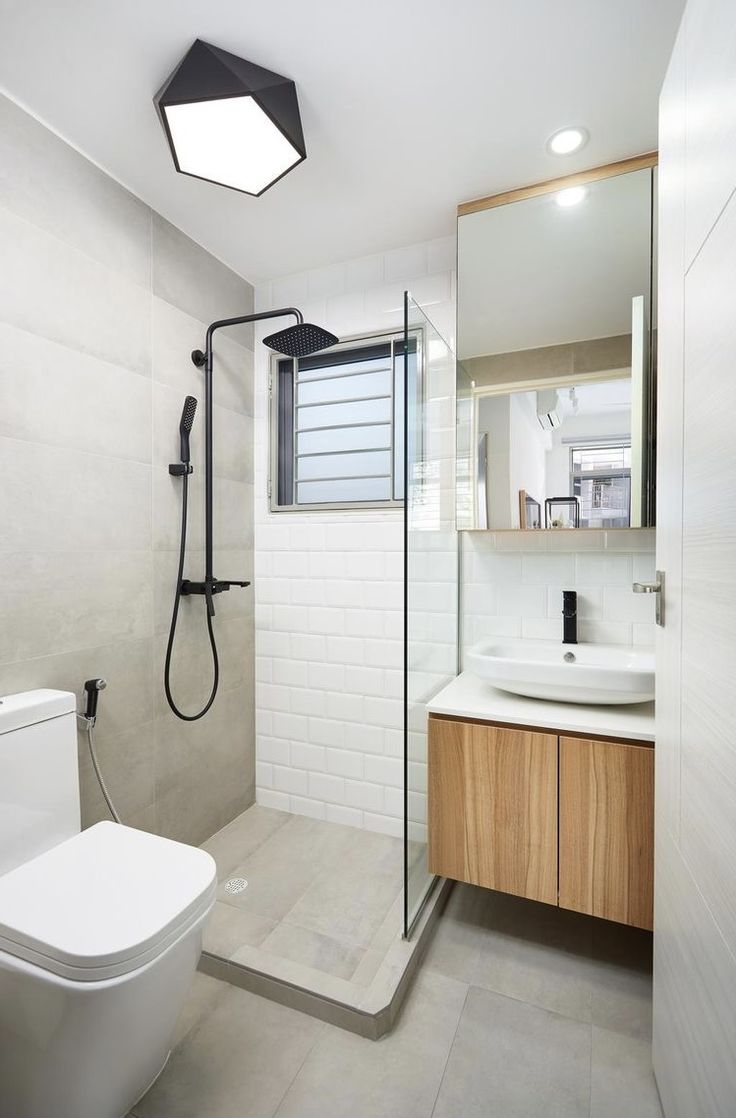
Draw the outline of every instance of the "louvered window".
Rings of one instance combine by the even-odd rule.
[[[404,336],[368,339],[302,359],[276,358],[272,382],[272,437],[274,453],[272,457],[271,503],[273,509],[301,509],[319,507],[383,506],[400,504],[404,497]],[[409,374],[412,387],[416,384],[416,339],[412,339],[409,356]]]

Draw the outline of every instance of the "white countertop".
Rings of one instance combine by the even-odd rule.
[[[648,741],[655,741],[654,703],[612,706],[575,704],[527,698],[502,691],[469,672],[463,672],[441,690],[427,705],[427,710],[431,713],[478,719],[589,735]]]

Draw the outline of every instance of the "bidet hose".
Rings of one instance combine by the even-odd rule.
[[[82,717],[86,727],[90,755],[93,766],[104,800],[115,823],[121,824],[121,819],[111,799],[101,772],[96,754],[93,737],[93,733],[94,719]]]
[[[187,715],[178,708],[173,699],[170,686],[170,677],[171,661],[181,598],[186,545],[188,498],[188,474],[183,474],[181,534],[178,569],[174,604],[167,645],[164,673],[164,689],[169,706],[177,717],[185,721],[196,721],[206,714],[214,702],[219,684],[219,663],[215,636],[207,598],[204,596],[207,625],[213,664],[213,681],[211,693],[204,707],[197,714]]]

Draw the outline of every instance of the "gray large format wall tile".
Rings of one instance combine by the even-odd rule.
[[[204,349],[207,324],[159,298],[153,298],[153,374],[156,381],[203,399],[203,372],[191,362],[190,354],[193,349]],[[213,381],[215,405],[251,416],[253,409],[253,352],[238,340],[242,335],[237,331],[223,330],[216,333],[214,342],[215,366]]]
[[[160,216],[153,214],[153,261],[152,272],[153,294],[207,324],[217,320],[249,314],[253,312],[254,298],[253,287],[224,266],[205,250]],[[246,344],[252,344],[252,327],[230,328],[231,336]]]
[[[147,464],[91,454],[84,451],[41,445],[19,440],[0,438],[0,521],[3,525],[0,550],[87,551],[135,551],[149,549],[151,538],[151,467]]]
[[[150,462],[152,433],[151,384],[147,379],[120,367],[4,323],[0,322],[0,394],[3,404],[0,414],[0,435],[40,443],[73,448],[107,456]]]
[[[0,271],[0,304],[5,322],[145,375],[150,375],[150,294],[143,288],[27,221],[16,217],[6,209],[0,209],[0,242],[3,246],[3,267]]]
[[[221,657],[221,691],[210,713],[199,723],[180,723],[169,712],[163,692],[163,665],[177,569],[181,487],[165,467],[179,457],[178,425],[185,394],[203,400],[202,374],[190,361],[190,349],[202,346],[209,321],[252,310],[253,288],[17,107],[0,97],[0,238],[4,251],[0,283],[0,674],[0,695],[44,686],[74,691],[81,708],[83,680],[98,675],[108,680],[96,733],[106,781],[126,822],[191,842],[201,842],[254,801],[253,607],[251,590],[222,595],[215,622]],[[221,577],[250,578],[253,568],[252,419],[253,370],[252,333],[240,330],[218,339],[216,373],[216,560]],[[173,686],[182,706],[191,711],[208,695],[211,665],[202,598],[184,601],[173,663]],[[200,407],[192,437],[193,464],[187,575],[200,578],[203,570],[203,413]],[[80,773],[84,825],[106,816],[84,739],[80,736]]]
[[[0,172],[0,205],[105,265],[113,272],[150,290],[151,280],[151,211],[146,205],[54,134],[8,99],[0,97],[0,167],[5,168],[5,173]]]
[[[0,552],[0,615],[4,619],[0,630],[0,664],[56,652],[63,652],[151,635],[152,603],[152,560],[150,550],[101,552],[83,551]]]

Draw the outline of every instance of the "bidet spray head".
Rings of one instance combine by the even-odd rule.
[[[184,402],[180,424],[180,452],[181,462],[188,465],[190,462],[190,447],[189,436],[192,429],[195,414],[197,406],[197,399],[192,396],[187,396]]]
[[[98,698],[100,691],[105,689],[108,683],[104,678],[88,679],[84,685],[84,689],[87,695],[87,701],[84,718],[94,724],[96,719]]]

